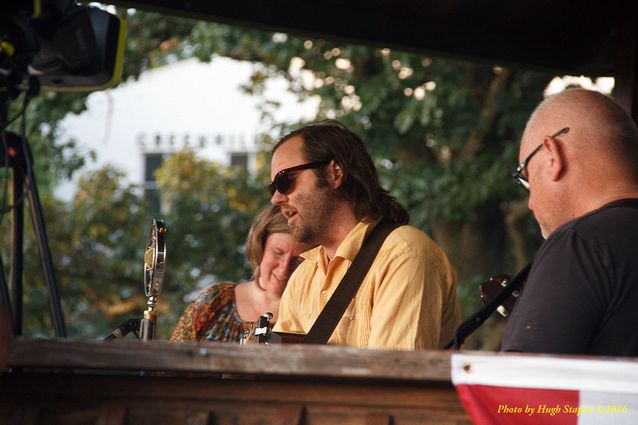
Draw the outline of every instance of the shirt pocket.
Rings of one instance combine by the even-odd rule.
[[[359,312],[355,307],[356,304],[351,304],[344,313],[335,331],[336,343],[355,346],[365,346],[365,342],[369,333],[362,329],[366,325],[360,320],[362,319]]]

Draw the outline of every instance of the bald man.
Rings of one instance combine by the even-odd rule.
[[[513,175],[529,193],[529,207],[537,221],[545,241],[534,259],[527,281],[506,327],[501,348],[506,351],[626,356],[638,356],[638,184],[638,130],[629,115],[609,97],[593,91],[575,89],[562,92],[544,100],[530,117],[521,140],[518,167]]]

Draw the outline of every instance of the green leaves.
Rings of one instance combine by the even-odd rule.
[[[153,214],[140,188],[127,182],[122,172],[108,166],[80,177],[77,193],[68,206],[45,197],[44,206],[48,233],[69,336],[78,337],[103,337],[125,320],[141,316],[146,307],[143,286],[143,259],[151,218],[164,219],[167,227],[167,270],[162,292],[159,298],[160,337],[167,338],[186,304],[185,297],[216,281],[248,281],[253,275],[245,256],[245,242],[250,224],[257,211],[268,203],[264,179],[250,176],[243,170],[227,168],[197,157],[191,152],[181,152],[166,160],[157,173],[157,180],[162,199],[162,214]],[[25,335],[32,335],[51,332],[46,304],[47,292],[42,282],[42,274],[31,230],[28,224],[25,233]]]
[[[243,247],[250,223],[257,211],[267,204],[268,200],[264,182],[258,182],[241,169],[231,169],[222,167],[215,163],[197,158],[192,152],[182,152],[168,159],[156,174],[164,211],[171,234],[178,236],[171,240],[172,260],[171,279],[183,289],[194,290],[201,279],[207,281],[220,279],[232,281],[249,280],[252,272],[247,265],[243,251]],[[189,275],[193,269],[197,269],[198,279],[194,279]]]
[[[266,98],[265,86],[276,75],[289,81],[289,91],[301,98],[320,97],[317,119],[336,118],[362,136],[377,165],[384,186],[408,207],[414,224],[430,232],[447,251],[466,285],[512,267],[533,250],[513,254],[506,235],[530,238],[529,226],[513,226],[512,222],[530,219],[519,211],[523,195],[509,177],[517,158],[517,144],[529,113],[541,98],[544,87],[553,76],[535,72],[509,69],[490,64],[475,64],[375,46],[354,45],[321,38],[274,33],[127,10],[118,11],[129,21],[123,80],[135,78],[145,70],[191,56],[207,62],[217,55],[255,63],[253,75],[244,85],[245,92],[260,98],[264,122],[283,133],[299,123],[273,121],[278,100]],[[52,244],[56,244],[66,306],[73,330],[80,334],[96,334],[143,310],[143,299],[138,297],[141,286],[141,254],[151,215],[139,188],[128,185],[116,170],[106,169],[85,177],[72,207],[55,206],[51,220],[57,224]],[[239,280],[251,278],[242,246],[254,213],[268,201],[265,190],[267,166],[256,176],[224,168],[195,156],[192,152],[180,152],[167,161],[157,175],[169,236],[168,278],[160,300],[164,324],[174,321],[184,306],[182,296],[216,280]],[[57,125],[67,112],[82,112],[86,95],[44,94],[34,100],[30,112],[30,136],[36,157],[48,160],[36,162],[47,188],[58,178],[72,174],[82,166],[83,158]],[[484,244],[486,235],[497,235]],[[476,255],[481,249],[490,255]]]

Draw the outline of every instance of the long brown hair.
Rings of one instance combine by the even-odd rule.
[[[303,154],[307,162],[333,160],[340,166],[344,173],[344,181],[336,193],[351,202],[355,216],[359,220],[384,218],[389,221],[405,224],[409,223],[409,214],[401,204],[384,189],[380,185],[377,172],[373,162],[361,138],[336,120],[328,120],[308,125],[292,132],[282,138],[273,148],[273,152],[286,141],[296,136],[300,136],[303,140]],[[320,185],[325,184],[326,172],[324,167],[314,170]]]

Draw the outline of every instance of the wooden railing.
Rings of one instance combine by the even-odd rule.
[[[443,351],[399,351],[365,350],[345,347],[297,345],[249,345],[198,343],[139,342],[134,340],[102,341],[86,341],[62,339],[18,339],[11,345],[8,370],[0,375],[0,423],[73,425],[96,424],[240,424],[469,424],[470,420],[460,404],[450,380],[450,353]]]

